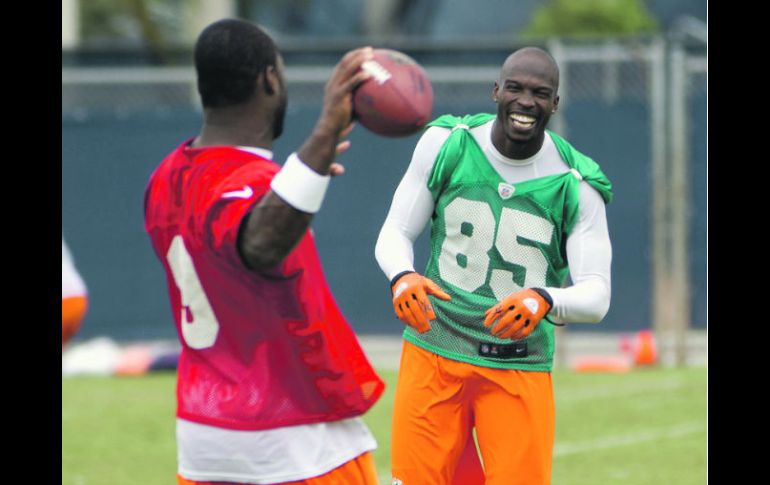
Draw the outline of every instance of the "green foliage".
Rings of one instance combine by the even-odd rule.
[[[105,46],[123,46],[127,45],[146,46],[152,49],[160,49],[171,43],[179,43],[185,40],[185,12],[192,4],[190,0],[89,0],[79,3],[80,34],[86,44]]]
[[[548,0],[535,10],[528,26],[521,32],[524,37],[572,36],[576,37],[585,36],[627,35],[652,33],[659,30],[659,23],[646,6],[643,0]]]

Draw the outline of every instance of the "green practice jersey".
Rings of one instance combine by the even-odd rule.
[[[404,339],[445,357],[482,366],[540,371],[551,371],[554,351],[554,326],[543,320],[528,337],[522,340],[498,339],[484,325],[484,312],[506,296],[523,288],[563,286],[569,274],[566,255],[566,239],[578,218],[579,184],[583,179],[597,189],[607,203],[612,199],[611,184],[597,164],[552,132],[548,132],[570,171],[509,184],[496,172],[468,130],[494,119],[493,114],[478,114],[461,118],[448,115],[441,117],[429,124],[453,130],[434,162],[428,183],[435,204],[431,230],[431,253],[425,274],[453,297],[448,302],[430,297],[437,316],[430,331],[422,334],[410,327],[405,328]]]

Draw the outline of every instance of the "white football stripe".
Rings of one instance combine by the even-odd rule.
[[[597,439],[577,442],[568,442],[556,443],[554,447],[554,457],[565,456],[621,446],[628,446],[650,441],[657,441],[663,439],[671,439],[706,431],[706,425],[702,422],[688,422],[668,427],[652,429],[629,434],[604,436]]]

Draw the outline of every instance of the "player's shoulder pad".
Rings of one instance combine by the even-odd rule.
[[[577,150],[568,142],[563,138],[549,130],[547,132],[551,137],[560,155],[570,168],[577,170],[585,182],[589,183],[593,188],[597,190],[604,200],[605,204],[609,204],[613,200],[612,184],[608,178],[604,173],[598,163],[591,158]]]
[[[493,119],[496,115],[487,113],[462,116],[446,115],[440,116],[427,126],[450,129],[451,133],[443,143],[434,161],[432,169],[428,182],[428,187],[435,195],[443,189],[451,176],[469,144],[475,143],[469,130],[485,123]]]

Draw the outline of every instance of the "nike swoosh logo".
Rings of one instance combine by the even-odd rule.
[[[528,309],[533,314],[537,312],[539,306],[537,301],[533,298],[524,298],[523,303]]]
[[[408,285],[406,282],[402,282],[395,290],[394,294],[394,298],[396,298],[400,296],[403,292],[403,291],[407,289]]]
[[[222,198],[238,198],[247,199],[251,197],[254,193],[252,188],[248,186],[244,186],[242,190],[231,191],[222,194]]]

